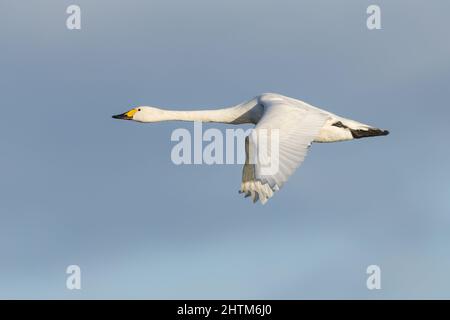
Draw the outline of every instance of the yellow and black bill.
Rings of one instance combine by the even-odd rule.
[[[111,116],[113,117],[111,118],[117,119],[128,120],[132,120],[134,115],[137,111],[134,109],[131,110],[121,114]]]

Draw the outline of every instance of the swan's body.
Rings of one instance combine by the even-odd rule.
[[[333,142],[349,140],[372,136],[388,135],[388,131],[378,129],[355,121],[340,117],[324,110],[312,106],[302,101],[277,94],[268,93],[259,96],[247,102],[232,107],[213,110],[191,111],[177,111],[167,110],[151,107],[137,107],[123,114],[112,117],[119,119],[132,120],[140,122],[183,121],[215,122],[233,124],[256,124],[254,131],[279,129],[279,169],[276,173],[267,175],[261,169],[260,165],[250,163],[248,155],[250,151],[258,148],[257,142],[251,135],[246,138],[246,150],[247,160],[244,166],[241,188],[240,192],[252,197],[254,203],[259,199],[263,204],[272,196],[274,192],[280,189],[294,171],[303,161],[312,142]]]

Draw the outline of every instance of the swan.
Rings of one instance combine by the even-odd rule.
[[[303,161],[312,142],[321,143],[337,142],[376,136],[384,136],[390,133],[386,130],[379,129],[356,121],[341,117],[327,111],[320,109],[300,100],[274,93],[265,93],[243,103],[230,107],[212,110],[183,111],[167,110],[149,106],[139,106],[124,113],[112,116],[114,119],[131,120],[138,122],[147,123],[166,121],[189,121],[212,122],[232,124],[255,124],[253,132],[278,129],[279,135],[279,170],[272,174],[265,174],[258,162],[254,163],[249,161],[249,151],[258,149],[258,142],[253,135],[247,136],[245,141],[246,159],[243,169],[241,187],[239,191],[256,202],[260,200],[263,205],[281,188],[296,169]]]

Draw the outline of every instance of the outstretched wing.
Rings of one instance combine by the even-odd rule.
[[[261,97],[260,102],[264,108],[264,114],[254,129],[252,133],[246,140],[246,162],[244,166],[240,193],[244,193],[246,197],[250,195],[255,203],[259,199],[263,204],[272,197],[274,192],[278,191],[303,161],[312,142],[316,137],[325,123],[330,118],[329,114],[300,101],[277,95],[269,95]]]

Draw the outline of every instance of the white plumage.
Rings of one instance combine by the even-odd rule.
[[[213,110],[189,111],[180,111],[166,110],[153,107],[137,107],[125,113],[113,117],[119,119],[133,120],[138,122],[185,121],[219,122],[233,124],[255,123],[254,133],[246,138],[246,162],[243,169],[242,180],[240,192],[252,198],[255,203],[258,199],[264,204],[280,189],[303,161],[312,142],[332,142],[349,140],[372,136],[387,135],[388,131],[378,129],[355,121],[340,117],[324,110],[312,106],[302,101],[277,94],[270,93],[259,96],[247,102],[232,107]],[[274,173],[263,169],[265,164],[275,160],[270,158],[273,144],[273,137],[277,137],[277,165]],[[268,148],[268,156],[256,157],[256,161],[252,161],[254,155],[260,155],[262,146]],[[260,137],[263,133],[267,138],[267,143],[262,143]],[[272,132],[278,135],[272,136]]]

